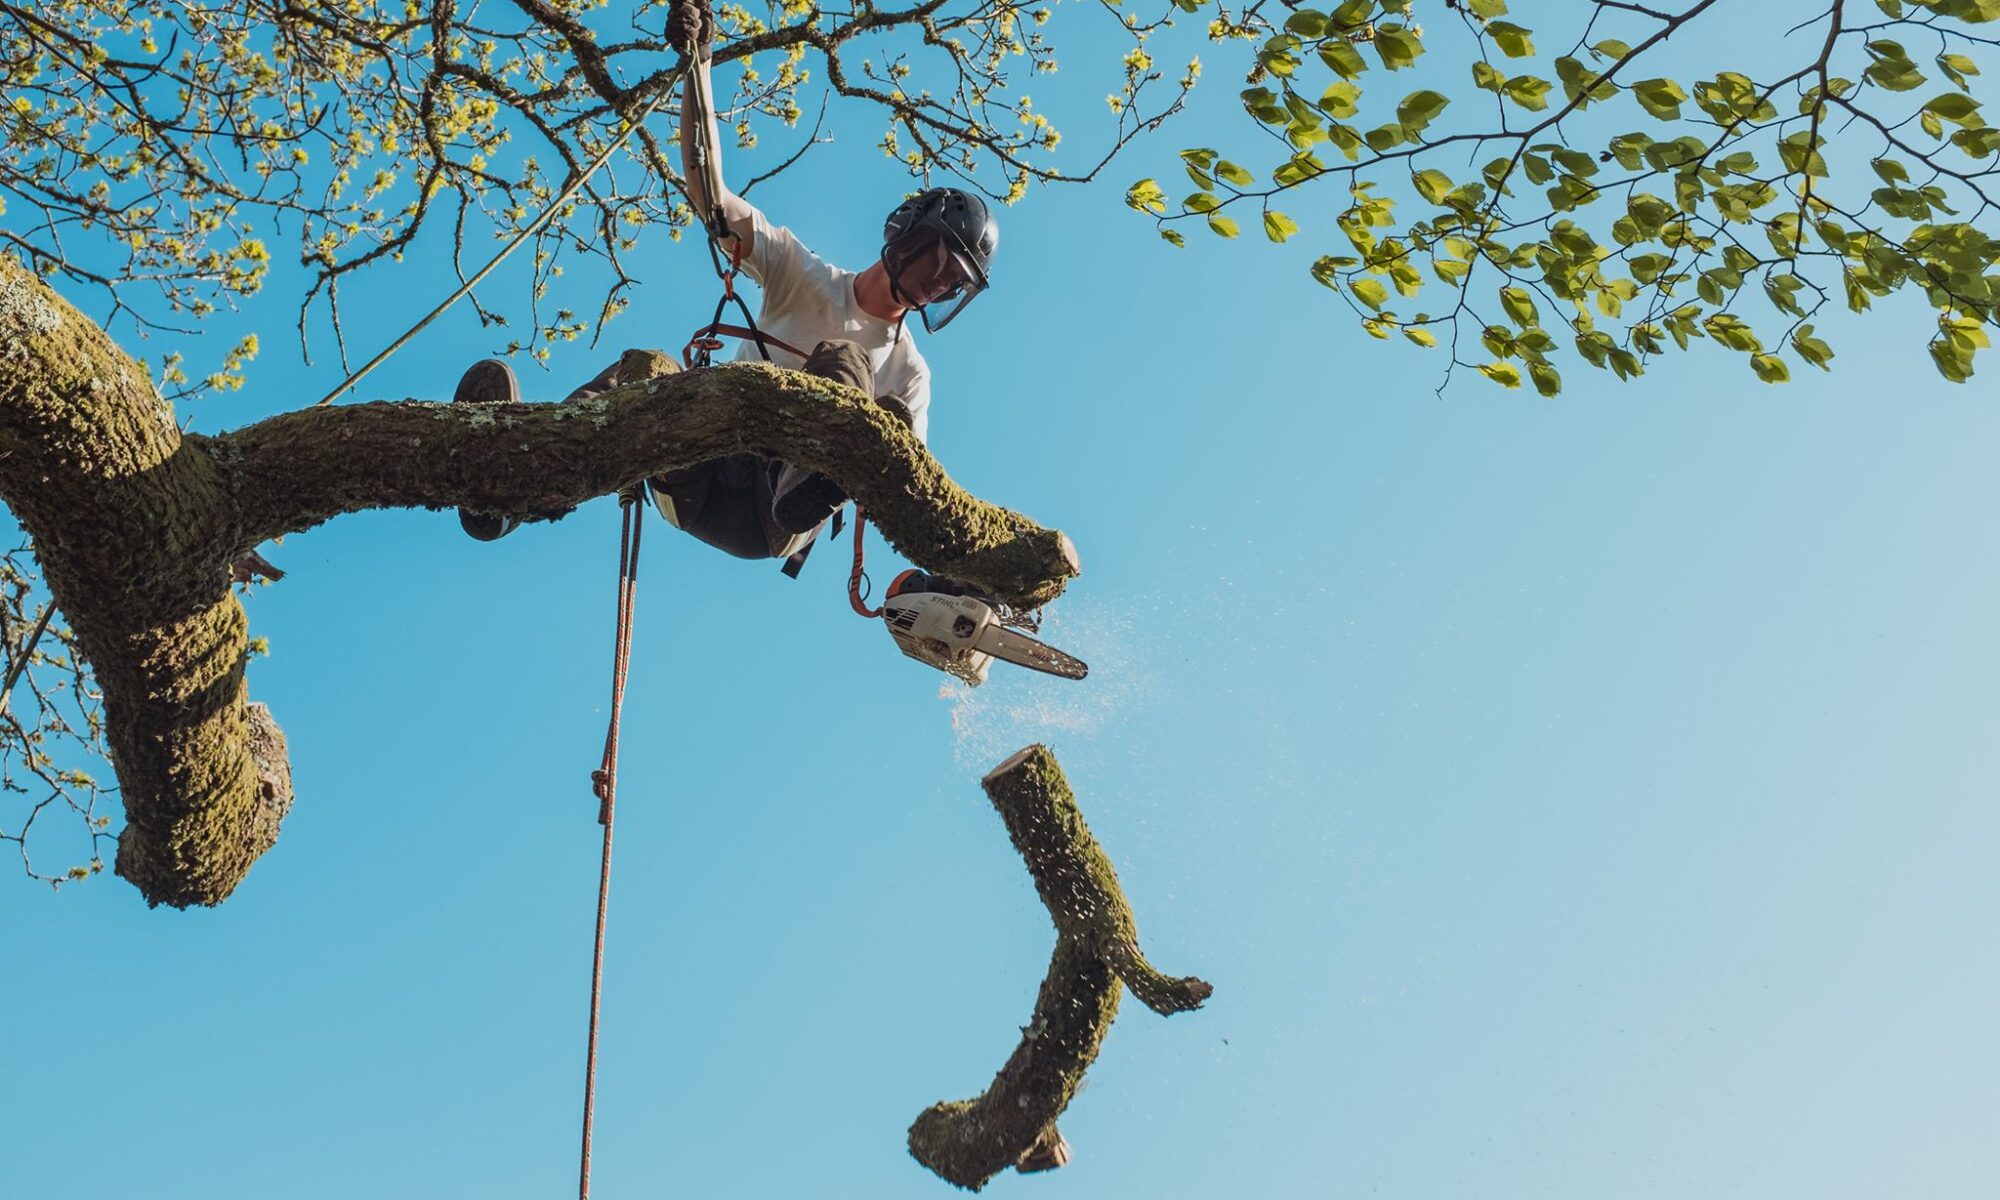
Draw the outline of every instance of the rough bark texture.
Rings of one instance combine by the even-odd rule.
[[[1139,949],[1135,920],[1110,860],[1087,827],[1058,762],[1045,746],[1033,745],[1016,753],[986,776],[981,783],[1006,824],[1013,845],[1021,853],[1060,934],[1101,957],[1141,1002],[1163,1015],[1196,1008],[1212,994],[1212,987],[1196,977],[1168,977],[1151,966]]]
[[[669,469],[749,450],[820,471],[841,483],[900,552],[925,569],[978,583],[1011,604],[1033,608],[1055,599],[1079,569],[1075,549],[1064,535],[977,499],[958,487],[906,429],[856,390],[802,373],[743,362],[703,371],[667,373],[590,398],[563,403],[482,406],[403,402],[316,408],[288,413],[204,443],[224,471],[237,504],[235,536],[245,549],[274,536],[305,529],[341,513],[386,506],[467,507],[533,519],[560,516],[577,504]]]
[[[1119,989],[1116,977],[1101,957],[1067,937],[1059,936],[1030,1021],[1019,1044],[984,1094],[974,1099],[939,1102],[919,1115],[908,1133],[911,1155],[945,1181],[976,1192],[998,1174],[1027,1160],[1074,1096],[1086,1069],[1093,1063],[1118,1009]]]
[[[289,776],[288,765],[256,760],[257,751],[282,753],[282,738],[252,739],[244,701],[245,615],[228,588],[229,540],[216,463],[188,449],[169,407],[158,400],[144,371],[15,260],[0,255],[0,495],[31,535],[53,597],[73,629],[102,689],[109,744],[129,816],[117,868],[153,901],[181,904],[220,900],[275,836],[277,817],[261,780]]]
[[[920,567],[979,583],[1010,603],[1031,607],[1054,599],[1079,568],[1068,538],[960,490],[906,431],[857,392],[802,374],[749,365],[657,377],[572,404],[480,406],[405,402],[304,409],[219,437],[185,436],[141,367],[14,258],[0,254],[0,497],[32,537],[48,584],[102,687],[110,745],[129,819],[116,866],[153,904],[218,904],[273,841],[291,799],[289,767],[275,720],[246,704],[247,627],[229,587],[231,566],[270,537],[305,529],[345,512],[393,506],[464,507],[546,519],[665,469],[749,449],[824,471],[862,502],[893,544]]]
[[[1095,1057],[1116,1014],[1120,982],[1163,1015],[1198,1007],[1213,992],[1209,984],[1192,977],[1176,979],[1161,975],[1139,953],[1135,921],[1107,856],[1090,833],[1053,753],[1035,744],[1004,761],[982,780],[1056,925],[1059,937],[1031,1019],[1020,1043],[984,1094],[973,1100],[939,1102],[920,1115],[910,1129],[909,1146],[914,1157],[946,1181],[976,1191],[1010,1165],[1023,1170],[1045,1169],[1068,1160],[1067,1147],[1054,1126]]]

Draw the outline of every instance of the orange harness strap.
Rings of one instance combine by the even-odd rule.
[[[741,267],[744,249],[741,238],[731,235],[726,267],[720,254],[714,253],[722,237],[711,233],[710,246],[723,291],[710,323],[696,332],[684,348],[683,361],[688,368],[710,365],[713,354],[723,348],[722,336],[739,338],[756,344],[762,356],[768,363],[772,347],[788,352],[803,360],[809,357],[805,352],[759,330],[747,304],[735,290],[734,281]],[[744,325],[725,324],[721,318],[731,302],[736,304],[744,319]]]
[[[854,529],[853,562],[848,585],[849,604],[857,614],[865,618],[879,617],[883,611],[881,607],[870,608],[866,602],[866,594],[871,584],[864,567],[864,536],[867,519],[865,510],[857,503],[855,512]]]
[[[723,337],[732,337],[757,343],[768,349],[773,348],[791,353],[802,360],[810,356],[795,347],[771,335],[750,327],[718,322],[711,323],[698,331],[683,350],[684,365],[691,368],[704,364],[701,360],[704,355],[710,356],[724,348]]]

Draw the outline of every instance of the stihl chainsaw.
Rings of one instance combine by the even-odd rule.
[[[882,619],[903,654],[948,673],[975,687],[985,682],[993,658],[1065,678],[1084,679],[1088,669],[1083,662],[1009,626],[990,597],[966,584],[914,569],[904,571],[892,582],[882,606]]]

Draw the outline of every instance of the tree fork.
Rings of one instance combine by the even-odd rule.
[[[230,566],[268,538],[310,527],[343,513],[391,506],[470,507],[548,518],[660,471],[746,450],[823,470],[867,506],[889,540],[921,567],[977,582],[1008,602],[1031,607],[1053,600],[1079,568],[1067,537],[964,493],[905,430],[859,392],[811,376],[754,365],[676,374],[664,355],[641,355],[652,376],[591,399],[562,404],[483,406],[404,402],[307,409],[214,437],[183,434],[143,368],[15,258],[0,253],[0,496],[31,536],[48,584],[103,692],[108,739],[128,818],[116,866],[155,905],[219,904],[273,841],[293,794],[284,738],[266,709],[246,703],[246,616],[230,590]]]
[[[1138,950],[1136,923],[1108,857],[1090,833],[1055,756],[1043,745],[1030,745],[1000,764],[982,780],[1058,929],[1057,943],[1031,1019],[1018,1046],[984,1094],[973,1100],[939,1102],[920,1115],[909,1130],[911,1155],[948,1182],[976,1191],[1009,1166],[1026,1171],[1061,1165],[1068,1153],[1055,1124],[1079,1086],[1116,1015],[1120,982],[1162,1015],[1197,1008],[1212,992],[1212,986],[1197,978],[1169,978],[1151,967]]]
[[[154,904],[218,903],[271,843],[290,797],[290,773],[282,736],[265,709],[245,705],[246,620],[228,582],[228,521],[217,464],[190,447],[143,369],[15,259],[0,254],[0,494],[31,536],[55,605],[62,610],[103,694],[107,738],[128,816],[116,867]]]

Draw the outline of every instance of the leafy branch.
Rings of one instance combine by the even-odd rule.
[[[13,843],[27,877],[55,886],[93,876],[104,869],[103,844],[117,844],[108,811],[118,788],[101,784],[85,764],[109,771],[101,699],[76,649],[74,635],[56,620],[25,544],[0,555],[0,675],[14,685],[0,695],[0,842]],[[75,822],[78,862],[53,872],[37,868],[29,842],[57,835],[36,827],[57,816]]]
[[[1810,39],[1810,51],[1779,71],[1718,70],[1685,85],[1657,65],[1677,34],[1728,44],[1725,8],[1702,0],[1675,11],[1595,0],[1565,29],[1567,50],[1543,64],[1535,30],[1507,18],[1506,0],[1442,0],[1455,22],[1428,36],[1414,18],[1415,0],[1347,0],[1328,11],[1295,7],[1275,26],[1256,2],[1236,14],[1220,7],[1207,32],[1218,43],[1256,43],[1240,100],[1260,135],[1282,155],[1260,185],[1253,171],[1213,147],[1186,148],[1179,157],[1197,190],[1174,203],[1156,178],[1139,180],[1126,196],[1176,246],[1196,221],[1225,239],[1239,235],[1238,211],[1255,210],[1268,239],[1283,243],[1301,234],[1288,193],[1342,186],[1347,199],[1332,223],[1347,244],[1312,261],[1311,275],[1341,296],[1369,334],[1434,347],[1450,335],[1448,368],[1467,366],[1508,388],[1529,380],[1544,396],[1561,391],[1557,361],[1567,353],[1623,379],[1643,373],[1651,359],[1704,338],[1744,356],[1760,380],[1786,382],[1793,360],[1829,369],[1834,353],[1812,321],[1836,297],[1855,313],[1907,288],[1937,313],[1927,350],[1941,375],[1964,382],[1988,340],[2000,287],[1993,187],[2000,130],[1986,125],[1972,87],[1980,53],[1995,43],[1973,29],[2000,18],[2000,0],[1875,0],[1884,20],[1856,24],[1848,0],[1818,6],[1786,34]],[[1386,122],[1371,90],[1376,74],[1412,69],[1434,44],[1452,58],[1423,66],[1434,76],[1463,60],[1471,82],[1459,100],[1486,92],[1485,116],[1457,124],[1453,96],[1428,87],[1401,94]],[[1402,304],[1442,287],[1447,311],[1406,311]],[[1461,356],[1461,325],[1486,356]],[[1784,323],[1774,337],[1752,327],[1776,314]],[[1904,45],[1919,37],[1936,43],[1924,56]],[[1469,153],[1470,173],[1448,161],[1452,152]],[[1209,0],[1178,0],[1192,12]]]
[[[259,294],[269,276],[274,236],[291,237],[310,279],[297,320],[302,343],[321,312],[346,365],[340,299],[349,276],[412,251],[424,230],[442,222],[458,277],[486,256],[482,242],[526,230],[643,108],[676,85],[679,59],[666,37],[666,4],[644,0],[614,19],[577,0],[520,0],[501,6],[434,0],[323,5],[255,0],[164,6],[144,0],[0,0],[0,76],[7,84],[0,152],[0,241],[39,269],[103,291],[115,316],[153,332],[192,333],[201,317]],[[729,66],[724,123],[747,148],[769,127],[797,125],[809,87],[878,107],[888,119],[881,146],[919,178],[949,172],[1012,202],[1032,184],[1089,179],[1126,145],[1179,109],[1192,77],[1155,105],[1149,93],[1161,74],[1126,64],[1104,150],[1081,170],[1057,165],[1058,130],[1018,89],[1017,66],[1034,75],[1056,70],[1051,7],[1014,0],[917,0],[903,9],[781,0],[761,6],[718,5],[716,62]],[[528,325],[506,349],[546,357],[549,342],[583,336],[624,310],[632,283],[625,259],[652,226],[677,237],[691,219],[670,158],[652,131],[642,131],[534,236]],[[595,310],[558,291],[566,258],[600,258],[613,276]],[[213,373],[191,382],[177,350],[157,371],[165,387],[233,386],[256,350],[239,345]],[[1110,4],[1087,4],[1080,15],[1108,17],[1135,48],[1153,30]],[[480,307],[487,324],[509,325],[503,309]]]

